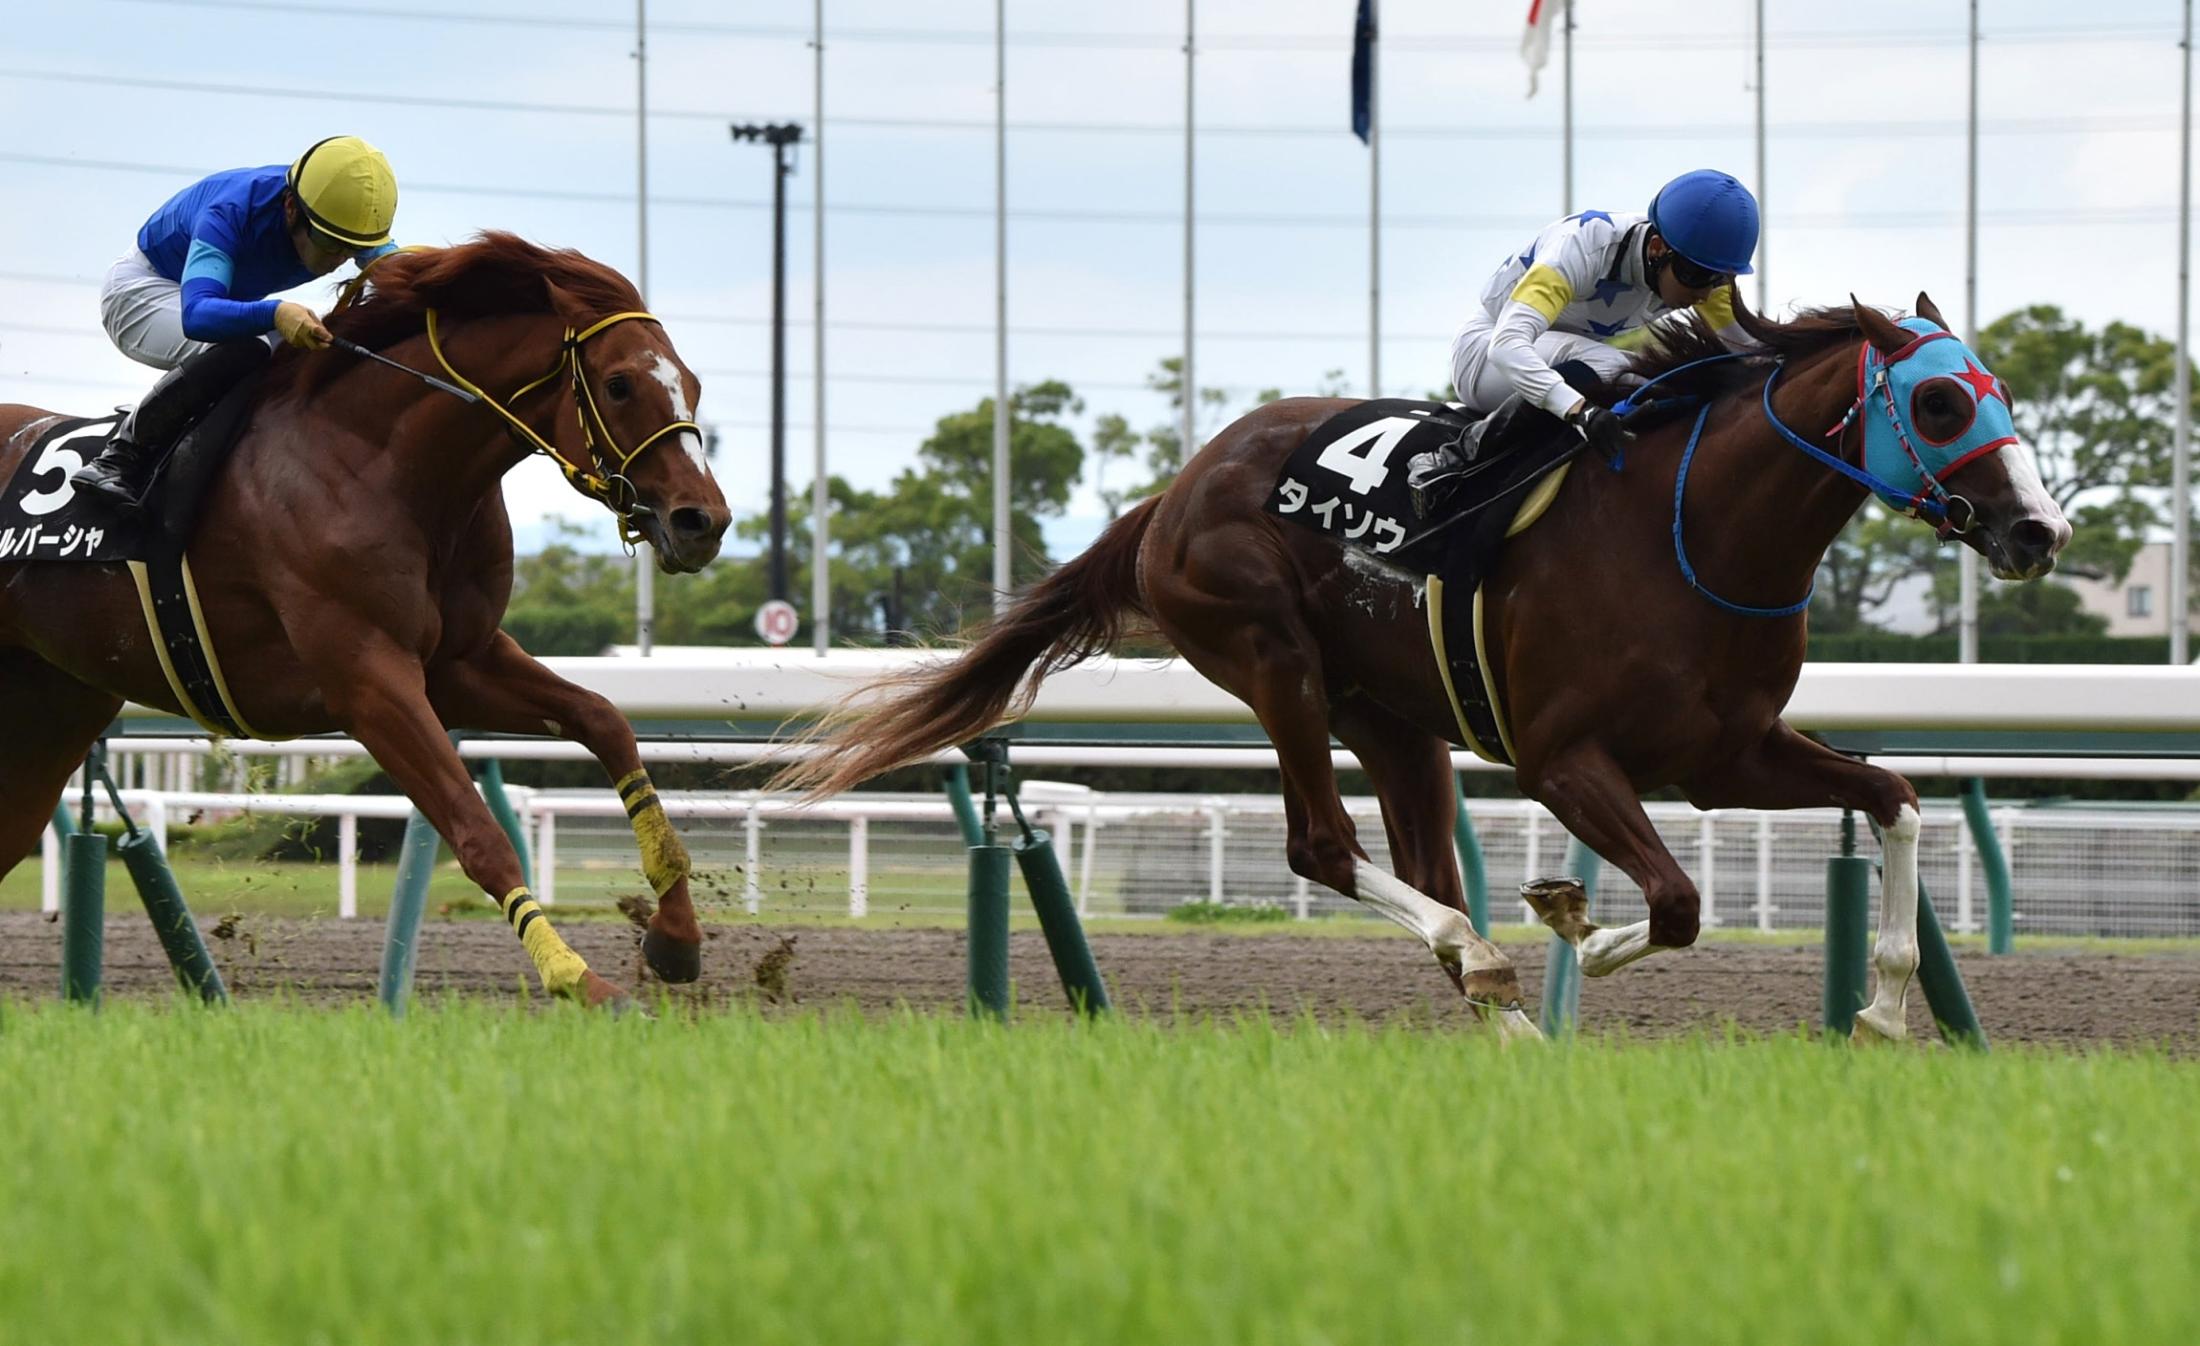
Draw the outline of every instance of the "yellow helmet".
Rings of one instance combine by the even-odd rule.
[[[389,241],[397,205],[397,182],[385,155],[364,140],[353,136],[334,136],[316,143],[294,162],[286,180],[308,222],[319,232],[346,245],[359,248],[375,247]]]

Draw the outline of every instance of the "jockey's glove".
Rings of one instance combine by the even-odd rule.
[[[1607,408],[1585,402],[1571,419],[1589,446],[1608,461],[1618,461],[1625,448],[1635,437],[1620,417]]]

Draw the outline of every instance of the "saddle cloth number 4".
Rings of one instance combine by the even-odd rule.
[[[1365,496],[1382,485],[1389,475],[1389,458],[1411,431],[1424,422],[1414,418],[1393,416],[1378,419],[1345,435],[1323,449],[1316,461],[1317,465],[1345,477],[1353,493]]]

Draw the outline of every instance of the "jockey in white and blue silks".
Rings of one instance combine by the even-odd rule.
[[[326,274],[346,261],[369,262],[395,248],[390,236],[397,203],[397,181],[384,155],[363,140],[347,136],[322,139],[291,164],[229,170],[210,175],[173,196],[145,221],[131,247],[109,270],[100,293],[102,326],[123,355],[168,372],[114,433],[100,457],[74,475],[74,482],[108,498],[119,512],[132,512],[155,463],[148,451],[160,449],[264,361],[275,338],[306,349],[325,346],[331,337],[318,315],[302,304],[267,297]]]
[[[1476,411],[1492,412],[1514,395],[1572,426],[1602,453],[1613,454],[1628,436],[1617,417],[1585,400],[1560,369],[1571,362],[1610,382],[1627,370],[1627,338],[1671,313],[1691,308],[1732,344],[1747,345],[1733,318],[1733,277],[1750,273],[1759,230],[1758,205],[1748,189],[1728,174],[1701,169],[1675,178],[1655,195],[1646,215],[1615,215],[1599,210],[1584,211],[1551,224],[1522,252],[1506,257],[1452,343],[1451,370],[1456,399]],[[1455,460],[1425,454],[1413,463],[1414,478],[1440,500],[1442,481],[1462,466]]]

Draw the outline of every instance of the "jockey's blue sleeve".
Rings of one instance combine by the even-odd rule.
[[[272,329],[278,300],[240,301],[229,298],[235,263],[227,252],[204,238],[193,238],[181,280],[182,324],[185,336],[193,340],[211,342],[262,334]]]
[[[354,255],[354,264],[363,271],[368,265],[382,257],[399,250],[399,245],[391,240],[373,248],[360,251]]]

